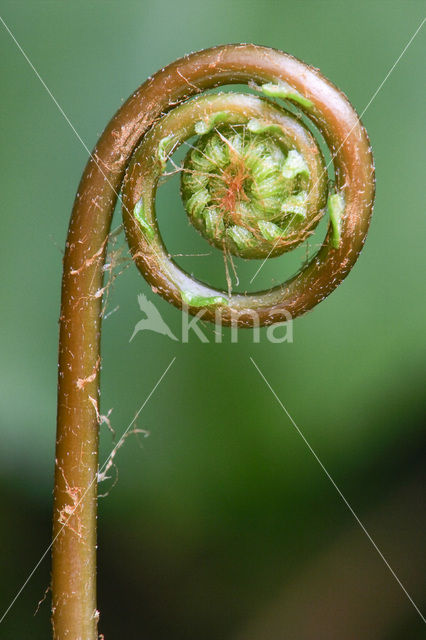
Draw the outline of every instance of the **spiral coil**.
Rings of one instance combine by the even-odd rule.
[[[134,95],[143,100],[155,93],[151,108],[154,117],[131,156],[123,185],[123,217],[128,241],[136,265],[153,288],[169,302],[196,314],[203,305],[203,318],[217,322],[219,306],[221,323],[245,326],[271,324],[306,312],[327,296],[346,276],[354,264],[365,241],[374,200],[374,167],[368,136],[357,115],[345,96],[316,70],[282,52],[252,45],[228,45],[192,54],[174,63],[154,76]],[[161,238],[156,218],[155,199],[158,181],[164,171],[167,159],[178,146],[196,134],[201,135],[195,150],[187,156],[182,176],[182,193],[190,220],[210,243],[243,257],[268,258],[293,248],[309,236],[329,205],[330,225],[320,250],[295,276],[270,290],[247,294],[229,294],[197,280],[184,271],[170,258]],[[207,151],[218,154],[220,139],[226,142],[222,151],[233,147],[231,138],[237,127],[244,127],[245,134],[264,142],[266,137],[284,147],[279,171],[280,191],[272,187],[265,218],[260,218],[259,207],[249,210],[242,198],[231,213],[224,211],[223,200],[232,197],[229,174],[235,191],[238,172],[214,174],[213,178],[222,180],[222,189],[212,193],[196,175],[209,174],[217,163],[218,157],[209,158]],[[324,137],[333,160],[335,179],[334,191],[327,194],[327,168],[315,140],[298,117],[272,102],[271,98],[281,98],[291,102],[306,114]],[[258,90],[260,97],[236,93],[193,95],[210,88],[233,83],[246,83]],[[285,187],[297,178],[299,192]],[[263,197],[269,187],[256,186]]]

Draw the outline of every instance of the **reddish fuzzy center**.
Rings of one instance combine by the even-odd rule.
[[[218,204],[221,209],[230,216],[234,223],[238,223],[239,216],[236,211],[236,204],[242,200],[246,201],[249,199],[244,189],[245,182],[249,177],[249,173],[244,163],[243,158],[239,157],[234,159],[228,167],[222,172],[221,179],[223,183],[223,188],[219,193],[217,199]]]

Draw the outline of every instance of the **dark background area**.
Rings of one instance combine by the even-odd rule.
[[[202,328],[211,341],[203,345],[194,334],[187,345],[153,333],[141,332],[129,343],[135,323],[141,318],[136,294],[148,295],[174,332],[180,336],[181,314],[151,292],[132,265],[117,277],[108,299],[108,311],[120,307],[105,320],[103,332],[102,407],[120,437],[173,357],[174,364],[141,413],[137,426],[150,432],[149,438],[130,436],[117,454],[118,480],[99,507],[99,587],[100,631],[110,638],[146,639],[313,640],[405,640],[425,637],[423,621],[251,363],[252,356],[418,607],[425,608],[424,398],[424,70],[425,32],[423,27],[362,117],[371,139],[377,170],[377,202],[364,253],[346,281],[311,313],[295,321],[293,343],[269,344],[263,331],[258,345],[247,330],[234,345],[226,329],[222,344],[215,344],[211,326]],[[0,487],[0,618],[50,544],[56,401],[56,365],[62,252],[72,203],[88,155],[5,29],[0,24],[0,48],[2,76],[0,170],[2,182],[1,230]],[[226,42],[253,42],[282,49],[315,66],[344,91],[360,114],[422,21],[423,2],[242,1],[166,2],[2,3],[1,15],[88,147],[92,147],[116,109],[149,75],[187,52]],[[33,616],[49,582],[50,560],[48,552],[0,626],[0,638],[49,638],[49,594]],[[169,182],[159,200],[159,217],[167,241],[180,253],[204,252],[207,246],[187,224],[178,195],[178,183]],[[223,276],[220,258],[180,258],[182,266],[206,278]],[[257,281],[261,288],[283,277],[286,257],[268,261]],[[256,261],[240,265],[241,282],[247,282],[260,264]],[[112,449],[111,435],[103,425],[101,462]],[[111,489],[112,478],[100,490]]]

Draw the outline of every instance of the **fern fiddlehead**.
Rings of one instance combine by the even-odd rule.
[[[222,323],[252,326],[255,318],[263,326],[305,313],[323,299],[350,273],[366,238],[374,197],[374,168],[368,136],[346,97],[317,71],[283,52],[252,45],[227,45],[195,53],[174,62],[144,83],[126,102],[105,129],[84,171],[72,212],[64,260],[60,328],[58,405],[54,506],[52,590],[52,620],[56,639],[97,639],[96,578],[96,493],[98,456],[100,342],[103,269],[109,230],[118,192],[122,189],[124,225],[133,260],[148,282],[167,300],[194,313],[204,306],[205,318],[215,321],[219,307]],[[329,228],[319,252],[292,278],[270,290],[247,294],[224,292],[192,278],[170,258],[159,233],[155,209],[155,192],[168,158],[178,146],[196,134],[200,137],[184,162],[181,185],[182,196],[189,219],[210,244],[245,258],[271,258],[295,247],[312,233],[328,206],[330,216]],[[326,167],[317,143],[302,121],[272,100],[276,98],[289,100],[308,116],[322,134],[333,158],[336,187],[328,194]],[[249,83],[257,89],[257,96],[235,93],[197,95],[216,86]]]

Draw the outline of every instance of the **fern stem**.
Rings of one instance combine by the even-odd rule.
[[[145,82],[126,102],[108,124],[87,164],[79,186],[71,217],[64,256],[60,324],[57,427],[53,524],[52,621],[55,640],[96,640],[98,617],[96,598],[96,535],[99,405],[100,349],[103,270],[111,219],[127,165],[129,170],[124,188],[124,215],[127,236],[136,264],[151,284],[155,285],[164,297],[180,308],[189,301],[191,312],[196,312],[199,299],[206,308],[206,318],[214,319],[215,305],[221,304],[227,294],[207,287],[176,270],[159,239],[150,234],[149,224],[138,204],[141,197],[141,178],[130,158],[140,142],[139,159],[143,160],[156,131],[156,123],[167,112],[162,124],[173,123],[173,106],[207,89],[226,84],[256,83],[263,96],[284,98],[299,106],[321,130],[333,156],[338,199],[332,205],[335,222],[318,253],[307,267],[293,279],[270,291],[248,296],[235,295],[224,314],[224,323],[231,323],[233,316],[241,326],[251,326],[250,311],[257,310],[262,325],[282,319],[285,308],[294,316],[309,310],[332,291],[352,268],[362,247],[368,228],[374,194],[374,169],[367,135],[346,97],[314,69],[282,52],[252,45],[227,45],[192,54],[176,61]],[[167,139],[160,149],[156,170],[159,174],[170,150]],[[152,173],[150,199],[155,196],[156,178]],[[183,128],[186,119],[184,114],[177,125]],[[265,233],[273,234],[273,227],[263,227]],[[142,172],[147,171],[147,163],[142,162]],[[192,112],[183,105],[183,114]]]

